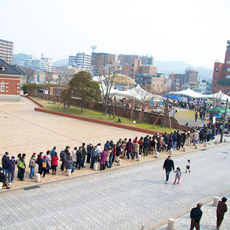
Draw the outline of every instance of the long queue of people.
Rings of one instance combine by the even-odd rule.
[[[198,144],[198,142],[208,141],[214,137],[211,131],[204,126],[202,129],[192,129],[186,132],[175,131],[170,133],[165,133],[161,136],[158,132],[156,135],[143,137],[126,140],[128,139],[120,139],[114,143],[113,140],[106,142],[102,148],[101,143],[94,145],[90,142],[87,146],[84,142],[79,148],[75,147],[70,151],[70,146],[66,146],[66,148],[60,152],[60,157],[58,157],[57,151],[55,145],[51,151],[49,149],[44,155],[41,151],[36,157],[36,153],[33,153],[29,161],[30,175],[30,179],[34,178],[36,165],[38,165],[38,173],[44,176],[52,171],[52,175],[56,175],[59,159],[61,162],[60,170],[63,171],[69,169],[73,172],[77,169],[85,168],[85,163],[90,164],[90,168],[93,169],[95,163],[100,163],[100,170],[103,170],[112,168],[114,162],[118,162],[119,158],[133,159],[138,157],[138,155],[148,156],[150,154],[154,154],[154,152],[168,151],[171,149],[178,150],[185,145]],[[8,189],[9,185],[14,182],[15,165],[18,168],[17,177],[20,181],[24,181],[25,170],[27,166],[25,161],[26,155],[25,153],[17,155],[17,159],[13,156],[10,157],[7,151],[2,158],[2,167],[0,167],[0,182],[3,182]],[[8,178],[8,183],[6,183],[6,178]]]

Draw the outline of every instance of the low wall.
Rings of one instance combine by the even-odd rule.
[[[143,115],[142,121],[152,124],[158,125],[162,125],[163,123],[164,116],[160,114],[156,113],[148,112],[144,112]],[[170,117],[170,121],[168,116],[166,116],[165,126],[170,128],[170,123],[171,121],[171,128],[174,129],[185,130],[187,131],[191,129],[191,127],[184,126],[179,124],[178,120],[173,117]],[[126,117],[131,118],[131,114],[132,112],[130,108],[127,108],[119,106],[114,106],[116,116],[122,116]],[[29,96],[33,96],[39,98],[51,100],[52,99],[59,102],[63,102],[62,98],[60,97],[38,93],[33,93],[29,92],[28,94]],[[103,105],[100,103],[97,104],[92,106],[88,104],[84,107],[98,111],[103,112]],[[140,111],[136,110],[134,110],[132,116],[133,120],[138,120],[139,114],[140,116]],[[80,106],[80,102],[77,100],[72,99],[71,104],[71,105],[76,106]],[[112,108],[107,109],[107,113],[113,113]]]

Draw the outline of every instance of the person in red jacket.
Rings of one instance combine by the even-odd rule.
[[[58,163],[58,159],[60,158],[57,157],[57,153],[54,153],[53,157],[51,159],[51,165],[52,171],[52,175],[56,175],[56,170]]]

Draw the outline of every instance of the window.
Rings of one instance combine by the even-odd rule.
[[[227,93],[229,94],[230,93],[229,89]]]
[[[158,87],[160,85],[157,84],[156,86]]]
[[[1,92],[5,92],[5,83],[1,83]]]
[[[225,89],[222,91],[225,92]]]
[[[230,76],[230,75],[226,75],[226,79],[227,77],[229,80]]]
[[[131,69],[131,72],[133,72],[133,69]]]
[[[147,68],[144,69],[147,70]]]
[[[214,79],[217,79],[217,76],[214,76]]]
[[[131,77],[133,77],[133,74],[131,74]]]
[[[155,84],[152,84],[152,86],[155,86]]]
[[[134,64],[131,64],[132,67],[134,67]]]
[[[230,72],[230,68],[227,68],[227,71]]]
[[[218,72],[218,69],[215,69],[215,72]]]
[[[230,64],[230,61],[226,61],[226,63]]]
[[[142,68],[140,68],[140,71],[142,71]]]
[[[216,83],[212,84],[215,86],[216,86]]]

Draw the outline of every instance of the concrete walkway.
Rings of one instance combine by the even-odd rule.
[[[152,226],[151,229],[156,229],[162,219],[167,219],[178,211],[192,206],[200,200],[217,195],[225,190],[230,189],[230,180],[225,179],[229,176],[230,171],[229,162],[230,164],[229,145],[221,145],[217,147],[203,151],[199,151],[173,157],[175,165],[175,167],[181,167],[183,173],[184,172],[187,159],[190,159],[192,163],[190,174],[182,173],[182,183],[178,185],[173,185],[174,173],[171,173],[169,184],[164,184],[165,174],[162,169],[163,159],[116,170],[110,170],[105,172],[60,183],[56,183],[38,188],[29,190],[22,190],[1,195],[0,205],[1,209],[1,216],[0,223],[1,229],[24,229],[28,228],[39,229],[131,229],[140,229],[142,224],[146,226]]]

